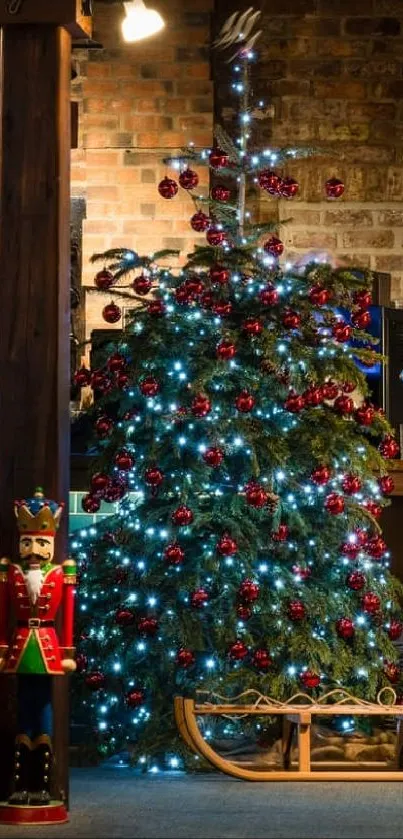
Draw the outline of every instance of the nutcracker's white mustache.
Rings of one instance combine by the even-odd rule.
[[[28,569],[25,573],[25,578],[27,587],[32,605],[36,603],[42,587],[43,579],[43,574],[41,568],[35,568],[33,569]]]

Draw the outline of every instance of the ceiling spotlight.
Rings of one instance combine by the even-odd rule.
[[[152,36],[164,28],[165,24],[164,20],[156,10],[147,8],[143,0],[131,0],[131,2],[124,2],[126,16],[122,23],[122,30],[123,36],[126,42],[136,42]]]

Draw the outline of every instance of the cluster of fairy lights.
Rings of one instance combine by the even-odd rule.
[[[142,424],[147,413],[155,416],[160,429],[155,441],[167,436],[173,438],[179,450],[190,449],[195,457],[200,457],[211,443],[207,440],[195,443],[191,434],[198,425],[187,419],[186,430],[178,430],[173,416],[179,405],[174,402],[165,403],[162,392],[154,398],[144,398],[144,416],[137,415],[134,419],[116,424],[120,434],[124,432],[126,439],[125,448],[135,457],[135,466],[124,475],[128,485],[128,494],[125,500],[116,504],[116,509],[126,528],[137,533],[154,544],[153,557],[162,558],[164,548],[172,538],[172,528],[146,526],[136,511],[146,499],[142,477],[145,456],[135,445],[136,426]],[[279,469],[271,476],[259,476],[259,484],[269,484],[281,498],[282,510],[296,511],[305,508],[323,509],[323,499],[330,491],[343,494],[342,483],[348,471],[348,457],[342,457],[332,463],[332,476],[326,486],[320,486],[309,480],[297,488],[293,471]],[[199,336],[210,333],[209,325],[203,326],[209,316],[211,326],[220,326],[223,320],[200,308],[194,301],[186,312],[177,305],[172,291],[170,270],[152,269],[149,274],[158,284],[168,317],[180,311],[181,315],[174,327],[177,333],[181,332],[180,319],[201,324],[197,328]],[[266,286],[265,269],[275,267],[278,261],[257,247],[254,255],[258,277],[250,277],[246,285],[238,272],[232,272],[231,281],[234,299],[240,302],[246,295],[255,296]],[[275,421],[283,434],[298,426],[298,418],[273,401],[263,408],[258,403],[248,416]],[[280,593],[284,586],[284,570],[268,554],[267,559],[260,558],[253,575],[255,582],[272,585]],[[379,587],[388,584],[382,570],[390,566],[388,551],[383,555],[381,563],[372,559],[362,547],[353,566],[376,576]],[[335,344],[330,329],[323,324],[320,343],[315,351],[320,358],[333,357],[341,354],[352,360],[354,353],[347,344]],[[147,557],[133,558],[125,554],[124,548],[112,545],[107,552],[112,562],[119,566],[132,568],[145,577],[147,570]],[[279,363],[286,363],[291,375],[304,371],[304,362],[292,359],[292,334],[279,339],[276,347]],[[288,295],[295,296],[298,271],[291,263],[285,263],[283,277],[273,284],[281,300],[286,301]],[[231,451],[248,457],[251,453],[247,442],[238,434],[226,437],[217,435],[217,443],[226,451],[226,464],[230,472]],[[99,534],[95,526],[82,530],[71,546],[84,568],[90,557],[89,543]],[[108,715],[121,700],[117,694],[104,691],[105,696],[96,708],[99,732],[109,733]],[[87,573],[83,570],[80,597],[81,612],[96,610],[98,602],[107,599],[111,593],[104,589],[90,593],[86,587]],[[367,480],[360,491],[348,497],[350,503],[362,506],[367,499],[382,503],[383,496],[375,480]],[[331,565],[335,584],[342,582],[351,563],[345,555],[325,553],[324,558]],[[140,594],[135,589],[127,594],[124,602],[131,608],[140,602],[151,609],[161,606],[155,590]],[[227,473],[218,487],[214,482],[204,482],[201,488],[204,493],[219,497],[235,492]],[[168,379],[180,386],[190,379],[185,360],[177,359],[168,372]],[[374,630],[369,626],[368,615],[358,610],[354,620],[355,626],[366,632],[368,648],[376,646]],[[122,631],[118,626],[111,628],[102,625],[88,630],[88,638],[106,644],[107,631],[119,639]],[[181,480],[190,487],[192,483],[192,473],[179,470],[166,475],[174,482],[171,491],[181,493]],[[251,167],[259,167],[266,161],[273,165],[278,161],[278,153],[268,149],[251,157]],[[125,675],[124,644],[122,639],[122,658],[117,655],[105,665],[115,675]],[[159,633],[153,640],[139,639],[134,645],[138,656],[146,657],[152,643],[165,640]],[[151,713],[145,704],[133,712],[131,719],[134,728],[149,720]],[[219,426],[222,421],[221,409],[213,400],[212,412],[202,420],[208,426]],[[243,135],[236,141],[240,147],[249,136],[251,113],[246,112],[239,114]],[[308,669],[304,662],[288,662],[284,674],[292,679]],[[300,551],[302,546],[288,538],[282,545],[282,561]],[[249,573],[238,556],[222,557],[222,563],[229,571],[235,564],[238,570]],[[309,538],[305,546],[306,553],[305,566],[314,567],[315,539]],[[303,598],[305,581],[298,573],[298,566],[293,575],[296,598]],[[219,668],[217,658],[211,654],[205,656],[203,664],[207,674]],[[244,95],[244,83],[238,79],[243,67],[237,63],[234,68],[237,77],[232,86],[234,92]],[[288,633],[294,632],[295,624],[279,614],[277,625]],[[214,538],[202,545],[204,557],[211,558],[215,553]],[[356,677],[365,681],[374,662],[356,669]],[[246,623],[239,619],[237,623],[237,637],[241,639],[246,630]],[[173,754],[167,761],[172,770],[180,767],[180,759]],[[326,626],[314,629],[313,637],[326,638]],[[185,541],[192,536],[192,525],[180,529]],[[365,464],[367,454],[365,446],[359,444],[356,449]],[[356,544],[357,534],[353,531],[346,535],[345,542]],[[169,661],[176,657],[177,650],[167,648],[164,653]],[[139,334],[145,327],[140,318],[133,327]],[[184,165],[179,158],[171,164],[179,171]],[[202,163],[208,161],[209,149],[200,154]],[[241,368],[234,358],[229,363],[229,369]],[[345,720],[345,730],[351,730],[354,724],[352,720]],[[154,760],[149,770],[154,774],[160,770]],[[165,572],[183,574],[183,566]],[[297,151],[289,150],[286,154],[291,158],[297,157]],[[272,604],[273,613],[280,612],[280,604]],[[137,397],[138,393],[133,389],[128,391],[128,397]],[[135,680],[127,680],[128,689],[135,687]],[[207,575],[203,584],[209,586],[213,579]],[[271,658],[276,659],[276,647],[270,650]],[[212,733],[207,728],[203,734],[208,740]],[[88,658],[89,666],[97,665],[95,659]],[[333,595],[336,602],[341,596],[336,590]],[[117,595],[121,590],[115,585],[112,592]],[[148,757],[142,756],[139,764],[146,763]],[[189,603],[189,598],[183,594],[183,604]],[[108,741],[113,745],[115,738],[112,733]],[[249,52],[246,59],[253,60],[254,54]],[[386,602],[386,609],[392,609],[392,602]],[[301,283],[300,295],[307,294]],[[208,601],[202,609],[213,608]],[[121,474],[118,467],[113,467],[117,475]],[[242,493],[242,483],[235,490]],[[234,661],[233,668],[243,665]],[[224,251],[231,248],[224,242]],[[345,512],[339,519],[347,519]],[[190,340],[189,349],[195,345]]]

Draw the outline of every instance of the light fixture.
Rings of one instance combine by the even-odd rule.
[[[131,0],[131,2],[124,2],[126,17],[122,23],[122,31],[125,41],[130,42],[136,42],[152,36],[164,28],[165,24],[164,20],[156,10],[147,8],[143,0]]]

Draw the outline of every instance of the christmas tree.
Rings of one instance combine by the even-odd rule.
[[[282,700],[302,690],[314,697],[337,686],[372,700],[382,686],[399,684],[400,675],[393,643],[401,634],[399,598],[402,586],[389,574],[389,552],[380,532],[379,517],[393,487],[384,459],[396,457],[398,448],[384,413],[371,402],[363,369],[377,357],[370,334],[370,274],[310,260],[304,267],[280,263],[284,247],[271,224],[254,224],[247,208],[260,188],[274,200],[294,198],[299,184],[287,174],[287,162],[312,153],[311,149],[256,150],[253,139],[255,104],[249,100],[256,15],[233,16],[224,28],[218,45],[235,48],[233,93],[240,97],[240,135],[235,141],[218,125],[213,150],[188,149],[167,163],[179,170],[179,182],[168,176],[158,185],[161,197],[171,201],[181,187],[191,194],[198,184],[197,166],[209,165],[213,183],[209,197],[197,197],[190,222],[193,230],[206,233],[207,244],[195,248],[180,271],[166,267],[171,254],[162,252],[146,258],[129,249],[93,255],[105,264],[94,280],[102,293],[115,293],[102,312],[109,323],[120,320],[119,296],[130,309],[116,345],[109,344],[97,370],[77,370],[75,384],[91,384],[96,395],[92,415],[98,464],[82,506],[94,513],[102,501],[119,502],[118,513],[71,541],[81,571],[78,598],[79,643],[74,714],[92,720],[98,746],[104,755],[130,748],[134,756],[177,751],[178,737],[173,718],[173,696],[212,687],[229,696],[251,687]],[[337,199],[345,186],[334,177],[325,184],[327,197]]]

